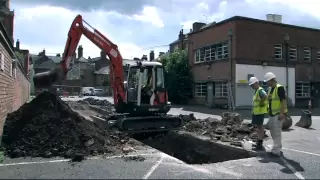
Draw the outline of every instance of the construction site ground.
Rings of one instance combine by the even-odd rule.
[[[283,179],[317,179],[320,175],[320,116],[313,116],[313,120],[312,129],[305,129],[293,126],[290,130],[283,133],[283,149],[284,157],[278,158],[271,157],[265,153],[261,153],[259,156],[251,158],[201,165],[188,165],[180,160],[147,146],[141,146],[134,151],[126,155],[114,156],[104,156],[92,157],[80,162],[71,162],[67,159],[60,159],[54,158],[50,159],[36,158],[22,158],[12,159],[6,158],[4,162],[0,165],[0,178],[33,178],[37,179],[48,178],[68,178],[77,179],[93,178],[150,179],[172,179],[202,179],[206,178],[211,179],[229,178],[236,179],[254,179]],[[222,110],[209,109],[204,107],[193,107],[189,106],[185,107],[173,107],[169,114],[187,114],[194,113],[195,117],[200,118],[208,118],[206,117],[220,118],[220,114]],[[237,111],[245,117],[250,117],[250,111]],[[269,139],[265,142],[266,149],[269,150],[273,140]],[[83,110],[81,115],[89,117],[93,112]],[[67,101],[77,101],[82,98],[72,97],[63,99]],[[293,121],[293,125],[300,119],[300,116],[292,116]],[[100,98],[106,99],[112,102],[112,98]],[[270,136],[269,130],[267,133]]]

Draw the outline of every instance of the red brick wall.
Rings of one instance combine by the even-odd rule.
[[[3,54],[4,58],[4,70],[0,69],[0,135],[2,135],[2,128],[6,117],[8,113],[10,113],[16,110],[29,99],[30,89],[30,82],[22,72],[23,72],[17,64],[16,69],[16,73],[13,72],[13,74],[11,77],[10,73],[10,69],[12,61],[12,59],[9,54],[1,43],[0,44],[0,54],[2,54]],[[1,66],[1,55],[0,56],[0,68]]]

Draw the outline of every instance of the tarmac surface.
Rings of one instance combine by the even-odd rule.
[[[199,165],[189,165],[177,159],[151,148],[147,148],[122,157],[121,156],[101,157],[93,157],[78,163],[72,163],[65,159],[44,159],[36,158],[14,159],[6,159],[0,166],[0,178],[31,179],[47,179],[51,178],[60,179],[76,179],[83,178],[94,179],[98,178],[111,179],[184,179],[254,179],[316,179],[320,177],[320,116],[313,116],[313,120],[312,129],[305,129],[293,126],[289,131],[283,132],[283,149],[284,157],[278,158],[271,157],[264,152],[261,156],[250,158],[223,162],[219,163]],[[197,118],[214,117],[220,118],[218,112],[214,115],[216,110],[210,110],[210,114],[199,113],[192,111],[187,111],[182,107],[171,109],[170,114],[186,114],[193,113]],[[267,150],[271,147],[273,140],[269,139],[264,143]],[[293,121],[293,125],[301,118],[298,116],[292,116]],[[129,159],[132,157],[143,157],[143,161]],[[70,98],[65,100],[71,99],[75,101],[80,100],[77,98]],[[100,98],[110,100],[112,98]],[[197,108],[192,109],[197,110]]]

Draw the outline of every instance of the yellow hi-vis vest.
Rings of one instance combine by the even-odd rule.
[[[268,108],[271,108],[271,113],[272,115],[276,115],[280,113],[281,109],[281,102],[278,95],[278,89],[279,87],[283,87],[282,85],[278,84],[277,84],[272,94],[270,94],[272,88],[269,88],[268,93],[268,97],[269,101],[271,98],[271,107]],[[289,112],[288,111],[287,107],[284,112],[285,113]]]
[[[256,91],[253,97],[253,110],[252,110],[254,115],[266,114],[267,113],[268,101],[266,98],[263,102],[263,105],[260,104],[261,99],[259,95],[260,90],[264,90],[263,89],[262,87],[259,87]]]

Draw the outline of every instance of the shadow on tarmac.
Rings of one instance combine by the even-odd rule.
[[[276,163],[282,166],[284,168],[280,171],[287,174],[293,174],[296,172],[292,172],[290,168],[282,161],[284,160],[292,166],[295,170],[299,172],[303,172],[305,171],[303,167],[300,164],[300,163],[293,160],[286,158],[282,153],[281,157],[284,159],[282,160],[282,159],[278,157],[276,157],[265,151],[265,152],[260,154],[259,157],[262,159],[258,160],[261,163]]]

